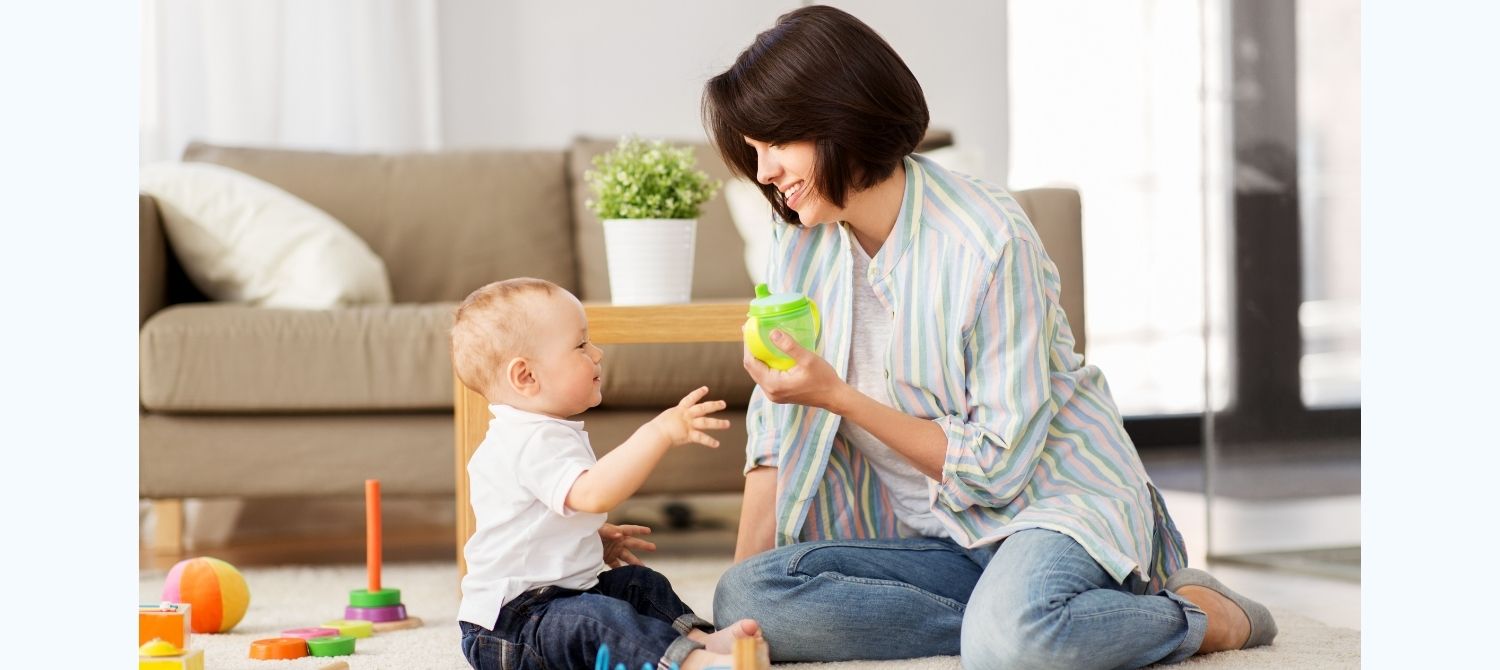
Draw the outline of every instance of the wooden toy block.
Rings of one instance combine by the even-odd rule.
[[[190,646],[191,630],[191,605],[186,603],[162,603],[158,605],[140,605],[138,616],[139,644],[145,644],[154,639],[161,639],[180,649],[185,649]]]
[[[181,649],[162,639],[154,639],[142,645],[139,651],[139,670],[204,670],[204,655],[202,649]]]
[[[733,670],[766,670],[770,669],[769,648],[762,638],[739,638],[735,640],[732,652]]]
[[[382,633],[399,630],[419,628],[424,625],[422,620],[417,617],[408,617],[401,620],[385,622],[376,622],[372,623],[373,630],[378,633]]]

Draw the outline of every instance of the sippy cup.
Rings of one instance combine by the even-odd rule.
[[[795,361],[773,345],[770,335],[772,331],[778,329],[793,337],[798,344],[807,349],[816,350],[821,330],[820,315],[814,302],[800,293],[771,294],[766,284],[761,283],[755,286],[756,298],[749,302],[748,319],[742,329],[744,340],[752,355],[774,369],[786,371],[794,367]]]

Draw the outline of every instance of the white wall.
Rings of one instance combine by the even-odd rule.
[[[748,2],[725,0],[571,0],[566,2],[462,0],[366,0],[215,2],[204,0],[145,0],[142,5],[142,161],[174,159],[189,140],[350,151],[395,151],[474,147],[563,147],[577,136],[616,137],[630,133],[681,140],[703,139],[699,108],[702,86],[780,15],[802,4],[791,0]],[[883,0],[848,0],[835,3],[871,24],[902,55],[925,88],[934,127],[953,131],[959,145],[982,160],[974,172],[1004,185],[1007,150],[1006,3],[935,0],[921,4]]]
[[[802,4],[790,1],[746,2],[680,0],[624,3],[617,0],[497,3],[450,0],[440,4],[439,41],[442,67],[443,137],[445,146],[562,146],[578,135],[614,137],[629,133],[686,140],[703,139],[699,103],[703,81],[726,68],[756,34],[772,26],[777,16]],[[865,21],[886,38],[909,65],[925,89],[934,127],[952,130],[960,146],[979,152],[984,161],[980,175],[1003,185],[1008,135],[1005,2],[932,1],[920,4],[879,0],[851,0],[833,3]]]

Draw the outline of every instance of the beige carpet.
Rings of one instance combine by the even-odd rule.
[[[350,589],[363,588],[365,578],[362,566],[340,567],[299,567],[243,570],[251,593],[251,605],[243,621],[229,634],[194,636],[194,646],[204,648],[208,668],[215,670],[297,668],[319,668],[329,659],[302,659],[295,661],[256,661],[247,658],[250,641],[275,636],[280,630],[314,625],[341,616]],[[409,613],[426,621],[424,628],[380,634],[359,641],[356,654],[346,659],[351,670],[462,670],[468,667],[459,650],[457,625],[454,620],[458,600],[456,570],[452,563],[388,564],[384,571],[384,585],[401,589]],[[1265,668],[1358,668],[1360,664],[1360,632],[1332,627],[1288,613],[1277,612],[1281,633],[1273,647],[1198,657],[1176,667],[1195,669]],[[670,578],[685,601],[701,613],[711,613],[711,600],[717,577],[728,564],[723,560],[662,558],[649,563]],[[830,670],[882,669],[959,670],[956,656],[897,661],[783,665],[777,667]],[[140,602],[159,601],[164,571],[142,572],[140,579]]]

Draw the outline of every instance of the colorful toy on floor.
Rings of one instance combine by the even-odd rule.
[[[611,670],[609,665],[610,661],[610,654],[608,644],[601,644],[599,650],[596,655],[596,661],[594,665],[594,670]],[[643,663],[642,670],[655,670],[655,666],[648,663]],[[617,664],[613,670],[628,670],[623,662]],[[678,664],[674,663],[669,666],[669,670],[679,670]]]
[[[252,642],[249,651],[249,658],[261,660],[281,660],[301,658],[309,655],[308,642],[301,638],[284,637],[257,640]]]
[[[343,618],[350,620],[362,620],[371,622],[373,631],[383,631],[422,626],[420,619],[408,616],[399,589],[381,587],[382,547],[380,480],[370,479],[365,481],[367,534],[367,588],[351,590]]]
[[[732,653],[732,662],[730,666],[719,665],[711,666],[706,670],[769,670],[771,666],[769,658],[769,648],[762,638],[739,638],[734,641]],[[610,670],[610,654],[608,645],[602,643],[596,655],[594,670]],[[617,663],[613,670],[628,670],[624,663]],[[645,662],[641,670],[654,670],[655,666]],[[678,664],[674,663],[669,666],[670,670],[678,670]]]
[[[337,629],[322,627],[289,629],[282,632],[282,637],[257,640],[251,643],[249,651],[249,658],[260,660],[278,660],[302,658],[307,656],[320,657],[348,656],[355,653],[356,643],[353,637],[338,634]],[[328,668],[337,666],[324,666]]]
[[[295,637],[305,639],[310,639],[320,637],[332,637],[340,635],[339,630],[335,628],[323,627],[305,627],[301,628],[288,629],[281,631],[282,637]]]
[[[321,624],[322,627],[337,629],[339,635],[357,638],[369,638],[373,632],[373,627],[371,622],[362,620],[338,619],[327,621]]]
[[[190,645],[191,629],[190,625],[191,605],[184,603],[163,602],[157,605],[140,605],[138,619],[139,644],[143,645],[153,640],[158,639],[169,643],[179,649],[188,649]]]
[[[204,670],[204,655],[202,649],[185,649],[157,637],[141,645],[139,649],[139,661],[138,670]]]
[[[310,655],[316,657],[348,656],[355,653],[355,639],[349,636],[332,636],[308,638],[307,642]]]
[[[191,604],[190,630],[199,633],[216,633],[227,632],[240,622],[248,607],[250,596],[245,580],[236,568],[228,563],[212,557],[198,557],[181,561],[174,565],[168,573],[162,594],[163,601]]]
[[[769,653],[769,648],[762,638],[736,638],[732,651],[732,667],[736,670],[766,670],[770,668]]]

